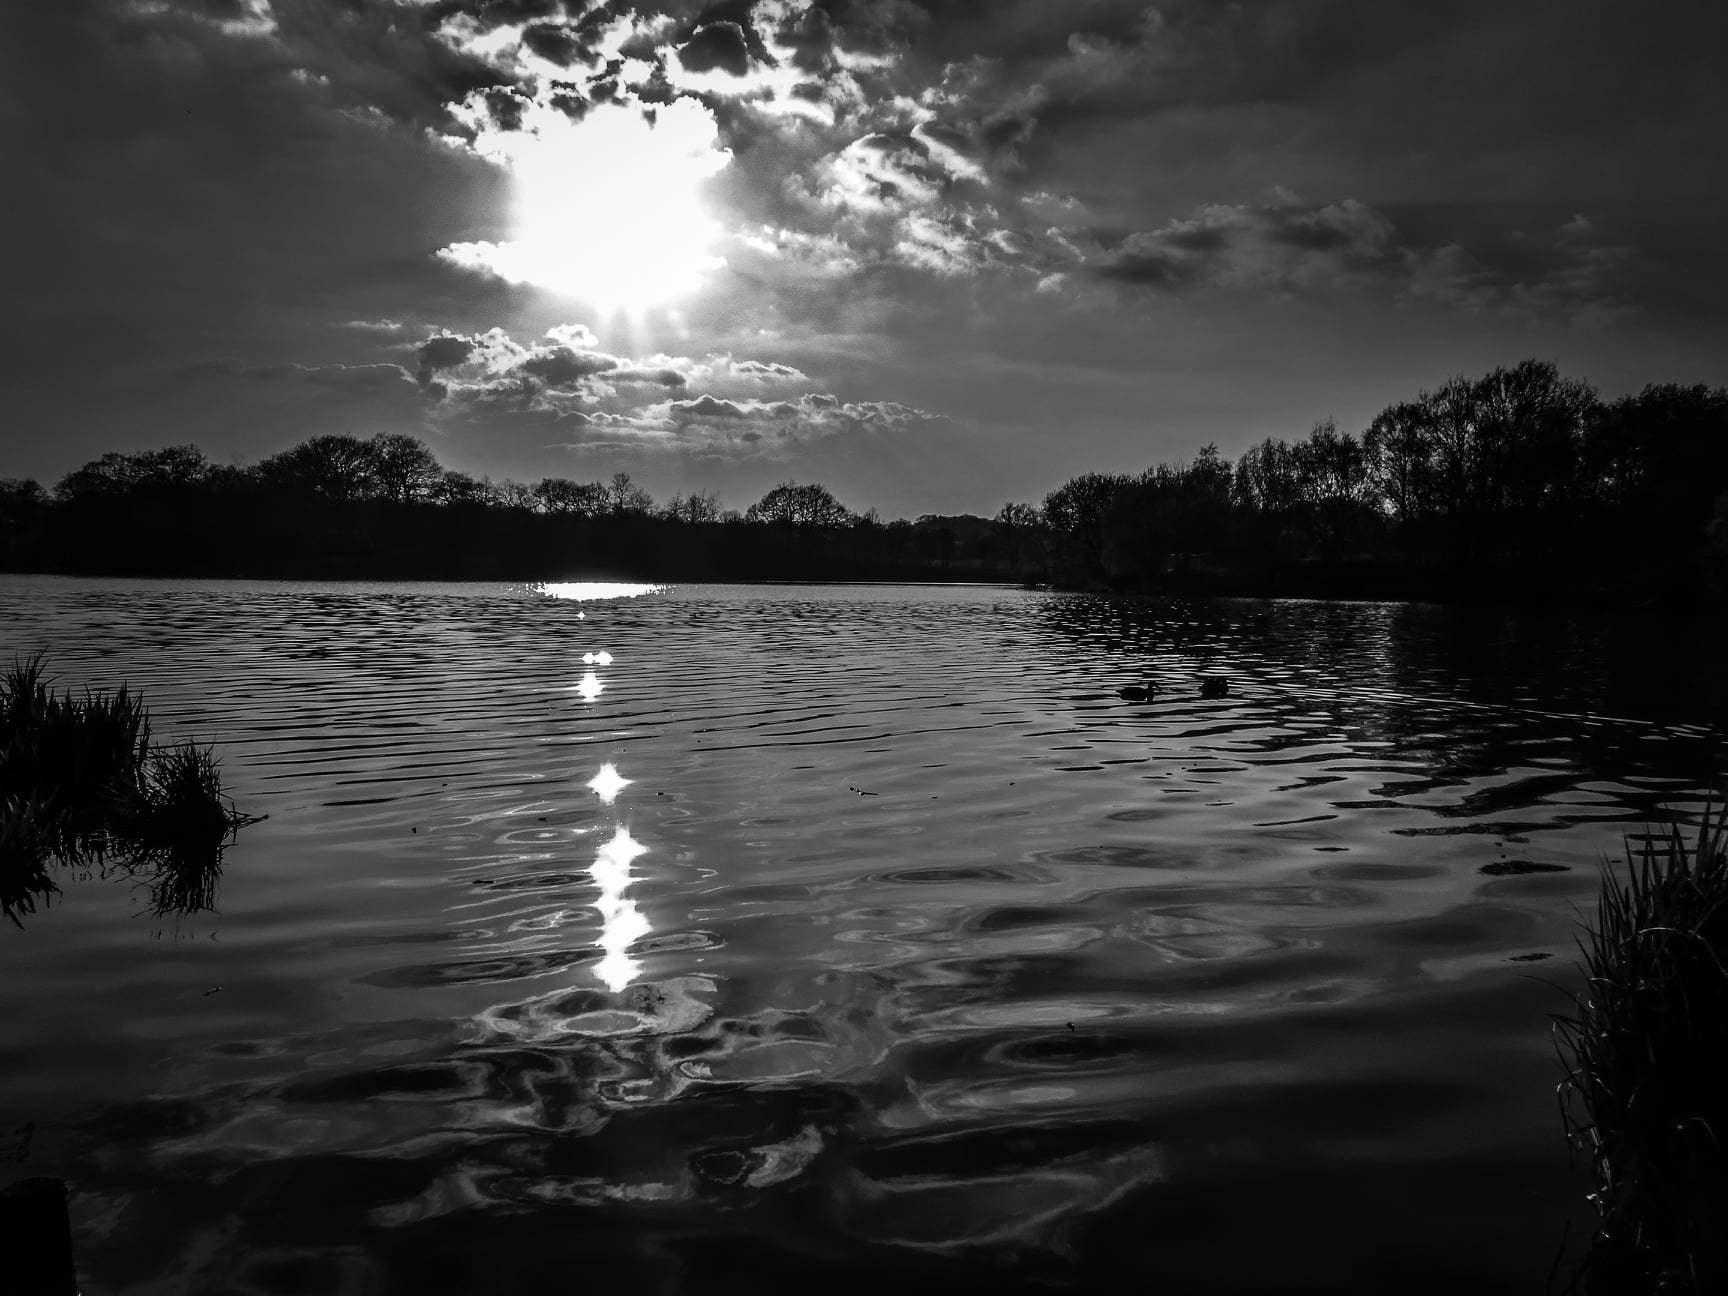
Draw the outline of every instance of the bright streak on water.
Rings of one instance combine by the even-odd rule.
[[[592,702],[602,693],[604,686],[593,671],[589,669],[575,687],[575,691],[582,695],[584,700]]]
[[[599,796],[604,804],[611,805],[623,788],[633,781],[621,776],[613,764],[607,762],[586,785]]]
[[[620,827],[611,839],[602,845],[589,872],[601,892],[594,905],[601,915],[602,929],[597,942],[605,954],[595,968],[596,974],[614,993],[623,989],[640,973],[640,963],[628,955],[629,946],[651,931],[648,921],[633,901],[625,898],[623,893],[631,883],[630,864],[648,849],[631,837],[627,829]]]
[[[613,656],[608,652],[603,650],[597,653],[585,653],[582,660],[585,665],[591,665],[610,666],[613,662]]]
[[[656,592],[665,587],[659,585],[615,582],[563,582],[559,583],[542,583],[531,587],[537,592],[555,599],[579,601],[593,601],[624,598],[633,598]]]

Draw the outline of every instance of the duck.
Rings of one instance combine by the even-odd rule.
[[[1135,702],[1155,700],[1157,691],[1157,685],[1149,681],[1143,685],[1133,685],[1125,687],[1119,690],[1119,696],[1125,700]]]
[[[1223,677],[1207,677],[1202,680],[1200,686],[1200,696],[1211,699],[1226,697],[1229,692],[1229,681]]]

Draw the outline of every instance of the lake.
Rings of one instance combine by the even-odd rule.
[[[1068,1290],[1533,1292],[1591,1219],[1556,1116],[1550,1014],[1567,1006],[1578,908],[1593,903],[1602,862],[1664,807],[1694,814],[1719,776],[1728,680],[1720,628],[1644,616],[1300,602],[1120,600],[998,587],[330,585],[0,578],[0,658],[43,649],[65,683],[141,688],[160,736],[215,743],[238,807],[261,816],[227,853],[218,913],[155,920],[126,882],[66,872],[55,903],[0,935],[0,1181],[44,1173],[68,1178],[85,1293],[654,1292]],[[1116,694],[1149,679],[1161,690],[1149,705]],[[1228,697],[1199,696],[1210,675],[1229,677]]]

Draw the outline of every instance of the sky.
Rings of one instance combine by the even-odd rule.
[[[625,470],[659,496],[710,488],[741,509],[779,481],[819,481],[859,511],[994,513],[1006,500],[1037,500],[1078,471],[1134,471],[1214,443],[1228,456],[1268,436],[1298,437],[1327,416],[1356,432],[1384,405],[1463,374],[1536,356],[1615,395],[1658,381],[1728,383],[1728,184],[1720,154],[1728,128],[1728,5],[1695,0],[1236,0],[749,0],[597,4],[582,0],[53,0],[0,13],[0,234],[0,475],[53,480],[99,454],[194,442],[217,462],[250,463],[314,434],[404,432],[423,438],[446,466],[493,478],[597,480]]]

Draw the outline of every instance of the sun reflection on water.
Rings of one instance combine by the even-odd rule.
[[[660,591],[664,586],[653,584],[617,582],[559,582],[534,584],[530,588],[535,592],[554,599],[580,601],[594,601],[624,598],[633,598]]]
[[[604,804],[611,805],[624,787],[629,785],[632,781],[621,776],[613,763],[605,763],[586,786],[596,793]]]
[[[587,701],[593,702],[604,691],[604,685],[593,670],[588,670],[573,689]]]
[[[640,962],[628,955],[629,946],[650,932],[650,925],[633,900],[625,898],[624,893],[631,881],[630,865],[648,849],[632,838],[626,828],[620,827],[610,839],[602,845],[589,872],[601,892],[594,905],[601,915],[602,929],[598,942],[605,954],[594,970],[613,993],[625,989],[640,972]]]

